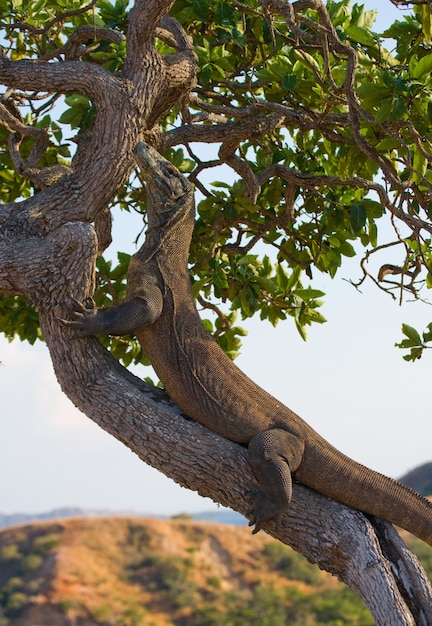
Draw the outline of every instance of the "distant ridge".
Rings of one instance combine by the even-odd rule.
[[[3,528],[35,521],[44,521],[58,519],[62,519],[84,517],[98,517],[108,515],[113,515],[113,513],[107,510],[106,511],[86,510],[76,507],[63,507],[46,512],[38,513],[20,513],[4,514],[0,513],[0,528]]]
[[[215,511],[204,511],[196,514],[182,513],[172,516],[129,511],[120,511],[84,509],[77,507],[63,507],[41,513],[24,513],[0,514],[0,529],[31,522],[67,519],[74,518],[119,517],[129,517],[146,518],[167,519],[171,517],[178,518],[182,517],[197,521],[208,522],[238,526],[247,525],[247,520],[241,515],[231,510],[222,508]],[[432,496],[432,462],[428,462],[408,472],[398,480],[418,492],[424,496]]]
[[[96,510],[83,509],[78,507],[63,507],[46,512],[38,513],[20,513],[4,514],[0,513],[0,529],[33,522],[77,518],[118,517],[129,517],[163,519],[167,519],[170,517],[183,517],[197,521],[206,522],[212,522],[222,524],[228,524],[237,526],[246,525],[247,521],[243,516],[233,511],[222,509],[219,511],[205,511],[195,514],[179,513],[181,514],[171,516],[128,511]]]
[[[403,484],[415,490],[424,496],[428,496],[432,495],[432,462],[428,462],[410,471],[399,479]]]

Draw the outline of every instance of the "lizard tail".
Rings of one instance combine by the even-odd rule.
[[[321,448],[320,442],[312,448],[306,449],[301,465],[295,474],[297,480],[322,494],[361,511],[388,521],[410,532],[432,546],[432,502],[401,483],[368,468],[352,460],[325,442],[325,450]]]

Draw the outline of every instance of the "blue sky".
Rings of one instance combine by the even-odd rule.
[[[301,340],[290,321],[273,328],[258,321],[247,323],[249,334],[237,363],[251,377],[297,412],[330,441],[351,457],[379,471],[396,477],[421,463],[432,460],[432,420],[430,414],[430,375],[432,355],[427,354],[416,364],[407,364],[393,344],[401,337],[400,326],[405,321],[421,329],[432,320],[432,308],[420,302],[399,307],[373,285],[367,285],[361,295],[342,278],[357,278],[359,271],[354,258],[334,282],[321,277],[313,284],[328,293],[323,311],[328,324],[311,329],[307,344]],[[0,428],[0,512],[36,512],[64,506],[170,514],[214,508],[213,503],[180,487],[140,461],[135,455],[77,411],[59,389],[44,345],[10,344],[0,337],[0,391],[2,399]],[[127,217],[116,220],[115,241],[119,248],[134,251],[132,243],[136,231]],[[401,14],[388,0],[364,3],[370,8],[381,7],[377,30]]]

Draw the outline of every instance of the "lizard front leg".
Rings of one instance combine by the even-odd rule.
[[[117,306],[100,309],[92,308],[88,309],[78,303],[75,310],[71,311],[72,320],[60,320],[64,325],[77,330],[76,337],[83,337],[94,335],[118,335],[135,334],[137,330],[156,321],[162,312],[163,304],[163,297],[160,289],[156,285],[152,285],[143,292],[142,296],[127,301]]]
[[[254,504],[250,512],[251,516],[249,525],[255,525],[253,533],[259,532],[264,522],[274,519],[277,527],[280,523],[282,516],[286,512],[292,496],[292,479],[291,475],[300,465],[304,449],[304,442],[300,437],[288,431],[281,429],[265,430],[253,437],[248,446],[249,461],[260,488],[254,496]]]

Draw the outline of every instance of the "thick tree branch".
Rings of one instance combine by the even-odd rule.
[[[57,317],[66,317],[71,297],[84,301],[92,294],[94,265],[97,243],[93,229],[85,224],[71,223],[57,229],[47,238],[3,237],[0,243],[0,267],[6,279],[0,283],[3,291],[13,290],[28,296],[39,311],[43,332],[50,350],[57,377],[64,391],[76,405],[103,428],[127,445],[145,461],[183,485],[245,514],[249,510],[248,492],[255,483],[243,447],[227,441],[184,417],[172,405],[165,394],[135,378],[115,361],[95,339],[74,339],[71,331],[60,324]],[[416,597],[418,618],[415,623],[405,592],[399,590],[402,581],[393,574],[394,563],[383,555],[377,538],[371,526],[362,515],[300,486],[295,488],[295,499],[279,531],[270,524],[265,527],[268,532],[303,553],[308,559],[329,570],[355,589],[365,599],[378,625],[394,626],[428,624],[432,618],[432,597],[425,581],[424,597]],[[404,567],[406,572],[419,572],[411,554],[397,555],[399,572]]]
[[[130,14],[129,19],[131,26],[129,30],[128,37],[131,47],[136,44],[141,49],[144,42],[150,40],[153,36],[155,25],[159,23],[162,18],[167,14],[173,4],[173,0],[136,0]]]
[[[85,95],[91,99],[105,99],[107,92],[106,85],[110,91],[114,89],[114,85],[119,83],[119,79],[103,68],[91,63],[68,61],[61,63],[44,61],[25,60],[10,61],[0,49],[0,80],[2,84],[18,89],[54,93],[61,93],[76,92]]]
[[[21,204],[22,217],[37,210],[39,214],[39,227],[43,233],[48,228],[55,228],[61,223],[74,218],[90,222],[111,201],[118,188],[127,178],[133,166],[132,148],[140,134],[141,126],[137,121],[138,116],[143,117],[144,101],[135,102],[128,84],[98,66],[79,62],[55,62],[11,61],[1,56],[0,61],[0,81],[11,87],[61,93],[75,92],[83,94],[93,100],[97,113],[93,128],[79,138],[77,151],[73,161],[71,175],[64,177],[55,185]],[[130,122],[131,134],[123,132]],[[106,146],[112,144],[113,152],[107,152]],[[150,96],[147,89],[143,96]],[[2,213],[7,213],[7,209],[3,208]]]
[[[254,482],[244,449],[213,434],[194,422],[184,419],[162,394],[132,379],[119,368],[94,340],[84,342],[59,336],[53,320],[42,320],[44,333],[53,350],[53,359],[59,380],[65,391],[82,410],[99,424],[130,447],[144,460],[182,485],[244,514],[249,510],[247,494]],[[384,558],[374,531],[363,516],[300,486],[295,486],[293,505],[284,520],[281,530],[277,532],[271,525],[266,528],[272,535],[300,551],[311,561],[329,570],[357,591],[369,607],[378,625],[428,625],[432,617],[432,597],[427,589],[424,597],[417,600],[418,612],[423,614],[423,620],[415,622],[394,578],[392,562]],[[406,571],[412,572],[417,566],[411,555],[406,554],[403,561]],[[66,354],[75,375],[65,371],[63,360]],[[398,555],[399,568],[403,566]],[[427,584],[423,574],[423,585]]]
[[[133,149],[145,132],[151,131],[155,123],[181,97],[187,94],[195,78],[196,60],[190,42],[173,18],[167,18],[162,24],[172,32],[182,49],[166,58],[157,54],[153,44],[143,48],[130,48],[125,65],[124,79],[117,77],[96,65],[74,61],[66,62],[11,61],[4,55],[0,55],[0,81],[11,87],[66,93],[71,91],[83,94],[92,99],[96,110],[96,116],[92,128],[78,136],[78,148],[72,163],[72,172],[47,189],[16,207],[3,206],[0,211],[0,221],[7,228],[10,220],[20,215],[22,229],[27,232],[31,227],[35,233],[44,233],[70,220],[93,222],[100,212],[105,210],[134,167]],[[156,24],[148,21],[153,14],[159,19],[163,3],[153,3],[137,2],[137,17],[146,21],[146,29],[154,33]],[[133,35],[142,25],[132,18],[129,25]],[[134,55],[135,59],[128,64],[129,55]],[[23,164],[23,173],[29,173]],[[16,148],[12,154],[18,158]],[[29,217],[30,213],[32,217],[30,228]]]
[[[191,42],[175,19],[165,16],[173,0],[138,0],[129,16],[126,61],[121,75],[116,77],[97,65],[73,61],[58,62],[12,61],[0,55],[0,81],[12,88],[61,93],[73,92],[85,94],[95,104],[96,116],[92,127],[78,136],[78,148],[71,172],[27,201],[0,207],[0,290],[7,294],[23,294],[38,310],[44,335],[49,347],[59,383],[72,402],[99,425],[134,451],[139,457],[180,484],[245,514],[250,508],[247,493],[255,483],[243,448],[220,437],[182,416],[163,392],[146,384],[126,371],[95,339],[76,339],[57,319],[66,317],[73,297],[83,302],[93,296],[95,257],[110,241],[109,205],[134,168],[133,152],[142,135],[157,134],[156,121],[177,103],[187,101],[195,79],[196,59]],[[212,105],[196,99],[192,102],[212,123],[211,127],[191,123],[164,135],[164,147],[195,141],[221,142],[220,160],[228,163],[249,183],[250,199],[256,200],[260,187],[276,175],[288,184],[286,218],[291,229],[294,218],[295,189],[348,186],[377,192],[383,205],[417,232],[420,227],[430,231],[430,225],[389,200],[384,188],[366,179],[308,175],[284,165],[274,164],[258,173],[235,153],[240,141],[259,140],[284,124],[305,130],[316,129],[340,142],[351,121],[354,132],[345,141],[354,142],[394,180],[394,170],[374,150],[364,146],[354,89],[356,60],[349,47],[339,40],[319,0],[291,3],[280,0],[263,0],[262,5],[271,22],[271,12],[282,14],[294,35],[322,47],[325,71],[332,88],[350,106],[350,115],[301,111],[277,103],[257,102],[242,108],[219,106],[216,92],[210,97]],[[366,601],[379,626],[425,626],[432,623],[432,599],[430,587],[414,557],[402,548],[388,524],[369,523],[363,515],[296,484],[293,503],[279,530],[268,524],[266,530],[354,588]],[[17,169],[27,176],[36,165],[44,142],[43,134],[27,126],[6,107],[0,115],[13,133],[9,147]],[[329,57],[330,48],[349,62],[344,86],[339,89],[331,77]],[[91,33],[81,30],[56,52],[79,59],[79,46]],[[26,161],[18,152],[19,134],[37,138],[34,151]],[[155,34],[177,49],[175,53],[164,56],[157,53],[154,43]],[[321,24],[314,24],[307,15],[302,18],[308,29],[299,28],[299,11],[310,8],[318,11]],[[394,184],[405,193],[406,185]],[[270,224],[275,225],[280,214]]]

